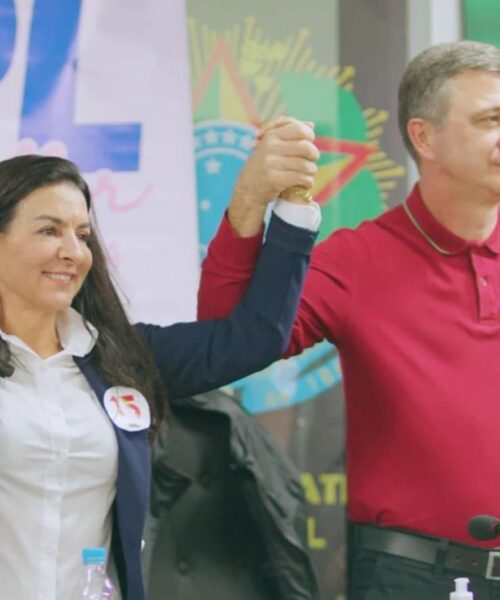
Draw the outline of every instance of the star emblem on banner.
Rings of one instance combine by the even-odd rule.
[[[220,39],[215,47],[211,58],[201,74],[193,92],[195,116],[206,111],[206,102],[213,101],[215,80],[219,85],[219,97],[231,97],[233,106],[227,109],[227,115],[236,118],[237,122],[259,127],[262,123],[255,105],[247,89],[243,79],[225,41]],[[313,194],[318,203],[325,203],[367,165],[368,157],[377,151],[373,144],[355,142],[351,140],[325,136],[317,137],[317,146],[326,158],[332,156],[328,164],[320,166]],[[221,140],[224,145],[234,146],[236,141],[234,128],[219,132],[211,128],[204,133],[203,140],[206,145],[216,145]],[[255,135],[241,135],[239,141],[239,147],[247,151],[252,149]],[[196,135],[195,148],[200,149],[200,137]],[[214,168],[210,173],[218,173]]]
[[[322,208],[323,219],[318,240],[324,239],[337,227],[354,227],[367,218],[374,217],[384,210],[386,197],[396,185],[395,179],[404,175],[404,167],[396,164],[380,148],[383,125],[388,117],[387,111],[361,107],[354,91],[354,67],[318,65],[313,57],[313,49],[305,44],[310,33],[306,28],[284,39],[268,39],[253,16],[222,33],[190,19],[191,68],[193,77],[193,103],[200,256],[204,257],[230,199],[237,177],[254,146],[256,132],[263,123],[285,114],[316,123],[316,144],[321,154],[312,194]],[[337,350],[326,341],[287,361],[279,361],[264,371],[241,380],[231,386],[232,393],[252,414],[280,409],[311,400],[339,383],[342,378]]]

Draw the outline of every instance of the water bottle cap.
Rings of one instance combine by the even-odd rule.
[[[473,600],[474,597],[472,592],[468,590],[469,579],[461,577],[454,579],[455,585],[455,589],[450,595],[450,600]]]
[[[102,565],[106,564],[106,549],[101,547],[96,548],[84,548],[82,551],[82,555],[83,563],[87,565],[93,564]]]

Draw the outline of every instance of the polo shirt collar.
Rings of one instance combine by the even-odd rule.
[[[475,247],[486,247],[492,252],[496,254],[500,254],[500,219],[497,219],[497,224],[494,230],[487,240],[480,242],[464,240],[447,229],[436,220],[423,202],[418,184],[416,184],[407,199],[406,204],[417,225],[413,224],[417,229],[421,228],[421,234],[439,252],[439,248],[445,254],[457,254],[467,249]]]

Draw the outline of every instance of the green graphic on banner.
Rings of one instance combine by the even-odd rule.
[[[396,186],[395,180],[405,174],[404,168],[394,163],[379,147],[379,139],[388,116],[386,111],[361,108],[354,92],[354,68],[348,67],[317,65],[307,44],[309,30],[303,29],[283,40],[265,40],[253,17],[249,17],[222,34],[193,19],[189,21],[198,203],[200,253],[203,257],[221,219],[239,172],[252,149],[257,129],[262,123],[283,114],[314,122],[317,143],[321,156],[313,194],[322,207],[323,217],[320,240],[340,227],[355,227],[363,220],[374,217],[384,210],[387,193]],[[254,414],[287,407],[307,401],[339,383],[342,379],[337,352],[329,343],[322,343],[294,358],[276,363],[261,373],[244,379],[231,386],[232,393]]]
[[[496,0],[464,0],[463,4],[464,10],[464,37],[468,39],[492,44],[500,48],[500,3]]]

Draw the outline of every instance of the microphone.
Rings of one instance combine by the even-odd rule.
[[[492,540],[500,536],[500,519],[493,516],[485,515],[476,515],[469,520],[468,525],[468,530],[471,537],[479,541]]]

